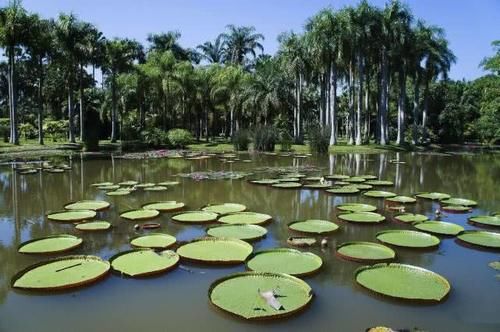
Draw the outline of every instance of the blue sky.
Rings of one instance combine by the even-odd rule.
[[[212,40],[230,24],[255,26],[258,32],[263,33],[266,38],[264,45],[266,53],[274,53],[278,47],[276,39],[280,32],[291,30],[301,31],[307,19],[324,7],[338,8],[351,4],[357,4],[356,0],[164,0],[24,0],[23,4],[30,11],[36,12],[45,17],[54,17],[61,12],[73,12],[81,19],[94,23],[109,37],[128,37],[144,42],[148,33],[175,30],[182,32],[181,44],[187,47],[193,47],[207,40]],[[445,29],[451,47],[458,59],[449,76],[454,79],[473,79],[484,74],[478,65],[483,57],[492,54],[490,43],[495,39],[500,39],[500,0],[407,0],[406,2],[413,10],[415,16]],[[373,5],[383,6],[386,0],[370,0]],[[9,0],[0,0],[3,7]]]

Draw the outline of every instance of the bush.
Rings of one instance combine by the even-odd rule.
[[[307,130],[309,141],[310,150],[314,152],[321,153],[327,153],[329,148],[330,134],[330,127],[328,126],[323,127],[318,125],[311,125]]]
[[[188,130],[175,128],[177,129],[168,130],[167,135],[168,141],[171,146],[175,148],[184,148],[190,143],[194,140],[191,134]]]
[[[250,141],[250,134],[248,130],[244,129],[243,129],[234,133],[232,137],[232,142],[235,150],[238,151],[244,151],[248,150],[248,148]]]
[[[287,152],[291,151],[293,141],[293,137],[290,135],[288,131],[283,131],[281,134],[280,145],[281,143],[281,151]]]
[[[50,121],[45,121],[44,125],[43,126],[45,134],[49,137],[55,142],[59,139],[63,139],[67,137],[69,128],[69,122],[66,120],[52,120]]]
[[[152,128],[143,131],[140,133],[142,142],[143,142],[150,146],[154,147],[158,147],[164,145],[168,143],[167,133],[166,133],[162,130],[158,128]]]
[[[36,138],[38,131],[31,123],[23,123],[19,125],[19,132],[21,136],[25,139],[31,139]]]
[[[122,125],[121,132],[121,140],[127,141],[128,140],[137,140],[141,139],[142,133],[141,134],[138,124],[137,126],[132,123],[125,123]]]
[[[264,126],[260,126],[255,128],[253,135],[254,149],[258,151],[274,151],[276,142],[278,138],[277,131],[275,127],[268,125]]]
[[[0,118],[0,135],[4,142],[8,142],[9,141],[10,131],[10,120],[7,118]]]

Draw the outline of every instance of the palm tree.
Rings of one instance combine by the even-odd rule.
[[[263,52],[263,47],[260,41],[264,40],[264,36],[260,33],[256,33],[254,27],[228,25],[227,28],[229,31],[224,33],[221,35],[225,45],[225,50],[226,56],[225,60],[231,64],[244,66],[248,64],[248,60],[247,56],[250,55],[255,59],[257,55],[256,50]]]
[[[152,34],[148,34],[147,41],[151,44],[149,50],[154,51],[160,52],[171,51],[176,59],[181,61],[190,60],[190,52],[182,47],[180,46],[179,42],[178,42],[181,36],[181,33],[177,31],[170,31],[166,33]]]
[[[224,61],[225,51],[224,47],[223,36],[219,34],[213,43],[209,41],[197,46],[197,49],[201,51],[201,56],[210,63],[223,63]]]

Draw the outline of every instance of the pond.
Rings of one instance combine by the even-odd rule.
[[[277,174],[267,171],[280,169],[295,170],[313,176],[326,174],[369,175],[394,182],[394,186],[381,189],[408,196],[424,191],[435,191],[477,201],[478,205],[469,213],[442,213],[440,220],[462,225],[465,229],[479,229],[499,232],[493,228],[480,228],[467,222],[469,217],[499,212],[500,157],[494,154],[383,153],[379,154],[340,154],[321,157],[293,158],[289,156],[243,155],[238,158],[252,161],[228,163],[215,158],[197,160],[167,159],[128,160],[116,157],[81,158],[77,155],[61,160],[71,168],[62,173],[39,172],[31,175],[19,175],[13,164],[3,164],[0,169],[0,331],[154,331],[161,330],[184,331],[272,331],[363,331],[367,328],[381,325],[396,328],[418,328],[429,331],[500,331],[500,282],[497,271],[487,265],[500,259],[498,251],[482,250],[458,244],[455,237],[441,237],[440,247],[425,250],[391,247],[397,252],[396,262],[418,266],[440,274],[451,283],[451,292],[442,302],[435,304],[414,303],[380,296],[358,285],[354,278],[354,271],[365,264],[345,260],[336,254],[336,246],[348,241],[375,241],[379,231],[394,229],[416,229],[411,225],[395,221],[381,198],[367,197],[361,194],[337,196],[321,190],[300,189],[282,189],[248,183],[248,179],[273,177]],[[79,235],[84,243],[68,253],[96,255],[108,259],[119,252],[130,250],[130,239],[148,231],[134,229],[135,222],[120,218],[120,212],[140,207],[147,203],[166,200],[185,202],[187,210],[196,210],[210,203],[232,202],[244,204],[248,210],[271,215],[274,221],[264,225],[269,231],[264,239],[252,242],[255,251],[279,247],[288,247],[287,239],[291,234],[287,225],[293,221],[307,219],[326,219],[334,222],[341,227],[327,237],[329,246],[323,249],[319,244],[307,249],[322,258],[323,265],[318,273],[303,278],[313,290],[315,295],[310,305],[297,315],[272,321],[250,322],[236,318],[214,307],[208,299],[208,289],[215,280],[246,269],[244,264],[229,266],[211,266],[181,261],[179,268],[153,278],[125,278],[115,274],[87,287],[62,292],[36,293],[12,289],[10,280],[19,271],[32,264],[45,260],[47,256],[19,254],[18,247],[23,241],[61,233]],[[113,226],[108,232],[84,232],[75,230],[74,225],[50,221],[44,216],[50,211],[61,210],[65,204],[82,199],[96,199],[111,202],[111,208],[99,213],[98,218],[109,221]],[[360,202],[374,205],[388,219],[384,222],[368,225],[340,221],[335,206],[346,202]],[[165,191],[137,191],[125,196],[108,196],[90,184],[108,181],[116,183],[126,180],[135,180],[141,183],[171,181],[180,181]],[[159,231],[175,236],[178,241],[187,241],[204,236],[207,225],[188,225],[171,221],[169,213],[163,213],[152,221],[161,223]],[[181,173],[209,171],[254,172],[247,178],[214,180],[175,176]],[[416,203],[406,205],[406,211],[423,214],[432,219],[440,204],[435,201],[418,199]]]

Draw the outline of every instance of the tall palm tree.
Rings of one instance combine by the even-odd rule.
[[[264,36],[260,33],[256,33],[254,27],[229,25],[227,27],[228,31],[221,35],[225,45],[226,58],[225,60],[231,64],[244,66],[249,63],[247,56],[250,55],[255,59],[257,55],[256,51],[259,50],[263,53],[263,47],[260,41],[264,40]]]
[[[223,36],[219,34],[213,43],[209,41],[197,46],[197,49],[201,51],[201,56],[210,63],[223,63],[224,61],[225,51],[224,47]]]
[[[179,40],[181,36],[181,33],[177,31],[170,31],[166,33],[152,34],[148,34],[147,41],[151,44],[149,50],[152,51],[156,51],[160,52],[171,51],[176,59],[184,61],[190,59],[190,52],[179,45]]]

